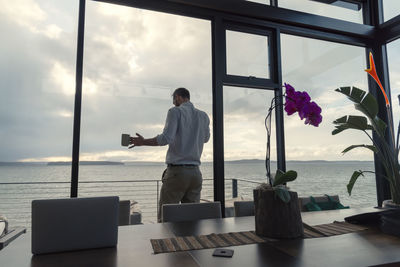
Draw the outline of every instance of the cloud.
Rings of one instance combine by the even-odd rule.
[[[0,101],[0,121],[2,125],[0,132],[0,160],[5,161],[21,160],[25,158],[50,157],[69,157],[72,145],[72,122],[73,96],[68,97],[60,93],[59,86],[53,81],[52,70],[55,60],[72,68],[74,60],[74,52],[68,47],[77,46],[69,32],[59,32],[63,37],[62,41],[47,36],[40,30],[53,23],[46,24],[47,14],[39,5],[29,1],[17,1],[6,5],[2,12],[8,11],[8,15],[0,16],[0,28],[3,35],[8,37],[2,41],[0,72],[2,97]],[[7,8],[12,6],[12,12]],[[12,13],[17,11],[19,15]],[[31,30],[35,26],[37,30]]]
[[[142,148],[129,151],[120,146],[120,133],[139,133],[146,137],[153,137],[162,131],[168,109],[172,106],[171,94],[175,88],[183,86],[189,88],[195,106],[206,111],[212,120],[211,22],[209,21],[89,1],[86,8],[86,21],[81,132],[81,160],[155,160],[164,161],[166,148]],[[0,103],[0,161],[26,160],[33,161],[70,159],[72,140],[76,54],[77,6],[75,1],[45,1],[23,0],[4,3],[0,13],[0,29],[5,37],[0,52],[0,72],[2,96]],[[331,122],[342,115],[354,113],[354,108],[344,97],[334,91],[338,86],[353,85],[366,89],[365,52],[363,48],[331,43],[286,35],[282,35],[282,64],[285,81],[291,83],[297,90],[309,92],[313,100],[322,106],[324,121],[318,128],[307,126],[296,116],[285,117],[287,159],[343,159],[339,152],[349,144],[369,141],[361,138],[359,133],[344,133],[339,136],[330,136],[333,126]],[[266,137],[264,120],[273,95],[273,91],[224,86],[224,122],[224,133],[225,159],[265,158]],[[247,53],[246,61],[229,61],[240,72],[261,74],[257,59],[265,52],[264,36],[259,43],[241,44],[247,40],[234,39],[231,48]],[[399,93],[400,81],[398,42],[388,45],[393,96]],[[212,140],[204,146],[203,161],[213,161]],[[275,129],[271,138],[272,156],[276,158]],[[371,156],[354,150],[353,158],[367,159]],[[395,105],[395,118],[400,111]]]
[[[45,36],[51,39],[57,39],[61,37],[63,30],[59,25],[55,24],[51,17],[49,18],[48,14],[44,8],[38,3],[33,0],[25,0],[11,1],[0,0],[0,4],[3,6],[2,10],[0,10],[0,14],[10,21],[11,21],[24,28],[29,30],[31,33],[40,34]]]
[[[0,14],[6,17],[10,20],[12,20],[22,26],[26,27],[30,29],[35,29],[35,25],[40,22],[44,21],[46,18],[46,14],[39,4],[32,0],[24,0],[14,1],[0,0],[1,7]]]
[[[56,157],[45,157],[29,158],[25,158],[19,159],[19,162],[58,162],[70,162],[72,161],[72,157],[60,156]]]
[[[370,150],[364,149],[356,149],[346,154],[342,154],[341,151],[344,150],[345,146],[341,147],[332,143],[326,142],[325,146],[320,146],[319,144],[311,146],[310,145],[304,146],[300,145],[296,146],[292,146],[288,145],[286,154],[287,160],[301,160],[305,158],[308,160],[322,160],[320,159],[329,160],[366,160],[370,161],[373,160],[373,154]]]
[[[207,112],[211,114],[211,49],[208,35],[203,43],[198,41],[197,34],[210,34],[209,30],[210,22],[186,23],[189,19],[163,14],[158,14],[125,7],[89,2],[87,6],[87,13],[82,110],[82,127],[81,152],[89,159],[88,152],[103,158],[112,155],[104,152],[120,148],[119,139],[122,132],[139,132],[148,136],[153,136],[161,132],[168,108],[172,105],[171,93],[176,87],[184,85],[190,88],[193,95],[200,99],[199,106],[207,107]],[[1,54],[3,65],[1,65],[3,85],[7,92],[3,94],[0,119],[4,127],[0,134],[2,138],[0,159],[7,161],[27,159],[57,159],[69,156],[72,144],[72,116],[74,100],[75,82],[76,34],[66,22],[76,11],[72,6],[66,7],[47,2],[26,1],[17,3],[4,5],[11,9],[3,9],[3,13],[8,13],[1,20],[2,32],[10,36],[4,44]],[[13,145],[29,137],[30,141],[20,148]],[[155,155],[150,157],[163,160],[165,156],[165,150]],[[17,77],[18,73],[23,73],[24,80]],[[76,15],[71,22],[76,23],[77,19]],[[125,10],[126,14],[121,16],[121,10]],[[160,23],[166,26],[160,30]],[[64,14],[60,14],[60,9],[64,9]],[[56,18],[61,17],[65,19],[60,21]],[[172,16],[179,20],[171,20]]]
[[[270,78],[268,68],[269,64],[268,49],[268,37],[233,31],[228,30],[226,33],[226,39],[227,49],[226,53],[227,61],[227,73],[229,74],[245,76],[252,76],[262,78]]]
[[[88,18],[85,45],[85,77],[93,82],[97,87],[96,94],[87,95],[83,97],[82,114],[82,153],[96,153],[100,150],[112,150],[119,145],[120,133],[139,133],[146,137],[153,137],[162,131],[168,109],[172,106],[171,94],[175,88],[182,86],[189,88],[195,106],[205,109],[206,113],[211,114],[211,63],[210,22],[124,7],[116,7],[112,5],[89,2],[87,14]],[[159,157],[164,160],[165,154],[164,150]]]
[[[336,119],[345,115],[361,115],[359,111],[355,110],[353,104],[342,95],[333,90],[341,86],[356,86],[363,89],[367,89],[367,76],[364,71],[365,65],[365,50],[362,48],[286,35],[282,35],[282,61],[284,81],[289,82],[299,91],[307,91],[313,100],[321,106],[322,110],[323,121],[317,128],[306,125],[299,118],[297,114],[290,116],[285,116],[285,133],[286,155],[289,160],[321,159],[330,160],[344,160],[348,159],[371,160],[373,156],[367,151],[353,151],[343,157],[340,152],[349,145],[362,143],[369,144],[370,140],[362,132],[350,130],[334,136],[330,135],[334,127],[332,122]]]

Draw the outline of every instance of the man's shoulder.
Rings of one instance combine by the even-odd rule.
[[[197,109],[196,110],[200,115],[201,116],[207,119],[209,119],[208,114],[204,111]]]
[[[180,111],[179,107],[173,106],[175,107],[172,107],[167,111],[172,113],[176,113],[180,112]]]
[[[198,110],[201,114],[208,117],[208,115],[205,111],[201,110]]]
[[[178,119],[180,116],[181,111],[180,110],[178,107],[172,107],[168,110],[168,114],[167,117],[169,117],[171,119]]]

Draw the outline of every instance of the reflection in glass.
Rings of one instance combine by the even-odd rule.
[[[383,0],[384,17],[384,21],[390,20],[392,18],[398,15],[400,15],[400,2],[397,0]]]
[[[227,68],[227,74],[245,76],[251,76],[268,79],[270,77],[269,68],[268,39],[268,37],[258,35],[226,30]]]
[[[338,6],[322,3],[316,1],[304,0],[295,0],[297,1],[289,0],[278,0],[278,6],[280,7],[304,12],[343,20],[358,23],[363,23],[362,9],[358,10],[355,10]]]
[[[87,2],[88,12],[86,26],[83,96],[82,105],[81,149],[80,161],[103,161],[124,162],[124,165],[80,166],[80,181],[103,180],[109,181],[124,180],[154,180],[149,182],[116,183],[89,185],[80,183],[80,196],[94,195],[115,194],[123,198],[137,201],[145,222],[154,221],[156,217],[157,201],[157,184],[165,168],[165,157],[168,146],[156,147],[136,147],[131,149],[121,146],[121,133],[133,135],[138,133],[147,138],[151,138],[161,133],[164,127],[168,109],[172,107],[172,92],[179,87],[186,87],[190,92],[193,105],[205,111],[212,120],[211,41],[210,22],[196,19],[95,2]],[[201,160],[204,164],[200,167],[206,180],[212,178],[212,163],[204,163],[212,161],[212,139],[205,146]]]
[[[298,168],[299,177],[292,185],[297,191],[306,196],[314,194],[339,194],[344,203],[352,207],[361,206],[372,206],[376,204],[374,175],[369,175],[358,184],[350,198],[346,191],[346,185],[353,172],[359,169],[374,170],[373,159],[373,154],[366,150],[355,150],[343,155],[340,152],[351,144],[368,144],[372,141],[358,132],[350,130],[334,136],[330,134],[334,128],[332,122],[339,117],[350,114],[359,115],[355,110],[351,102],[346,100],[344,96],[334,91],[337,87],[346,86],[355,86],[368,91],[367,74],[363,71],[366,67],[365,50],[362,48],[293,36],[289,35],[282,35],[282,61],[283,81],[290,83],[297,90],[306,90],[310,95],[322,108],[323,121],[318,128],[307,126],[295,116],[285,116],[285,133],[287,168]],[[302,166],[292,160],[299,161],[305,161]],[[309,162],[322,160],[328,162]]]

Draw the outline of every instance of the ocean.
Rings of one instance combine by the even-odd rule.
[[[142,212],[142,222],[147,223],[156,223],[158,192],[161,186],[161,175],[166,165],[162,163],[143,163],[137,162],[120,165],[81,165],[79,169],[79,197],[117,195],[122,199],[134,200],[138,203],[133,208]],[[71,169],[70,165],[48,165],[44,163],[28,164],[2,164],[0,166],[0,215],[6,216],[9,220],[10,226],[21,226],[30,227],[30,215],[31,203],[32,199],[62,198],[69,197],[70,191],[70,177]],[[339,195],[341,203],[352,207],[361,207],[376,206],[376,199],[375,178],[373,174],[368,174],[364,177],[360,177],[355,186],[351,197],[347,193],[346,185],[354,170],[374,170],[373,162],[363,161],[340,162],[320,161],[287,161],[287,169],[298,171],[298,178],[288,184],[291,190],[297,192],[300,197],[314,195]],[[232,179],[238,179],[238,197],[244,199],[252,199],[252,191],[258,184],[266,181],[264,161],[258,160],[225,162],[225,195],[227,200],[232,199]],[[202,163],[201,168],[204,180],[201,199],[213,200],[213,163]],[[276,170],[276,163],[271,163],[271,169]]]

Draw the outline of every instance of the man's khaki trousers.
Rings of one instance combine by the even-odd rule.
[[[168,166],[164,172],[162,178],[163,183],[161,188],[159,204],[158,218],[158,222],[161,222],[162,218],[162,204],[188,203],[200,202],[200,195],[202,187],[202,174],[198,166]]]

